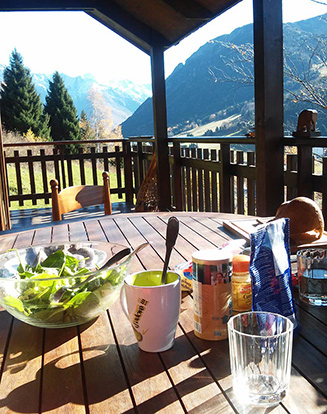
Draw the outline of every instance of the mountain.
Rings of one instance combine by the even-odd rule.
[[[110,107],[113,120],[113,126],[119,125],[135,111],[151,94],[151,85],[138,85],[128,80],[113,82],[109,85],[99,84],[93,76],[89,74],[82,76],[73,77],[60,73],[61,76],[77,110],[79,116],[83,109],[90,116],[90,107],[87,96],[90,88],[94,88],[102,94],[105,100]],[[44,103],[49,83],[53,75],[37,74],[32,74],[36,90],[40,94],[42,102]],[[3,78],[4,65],[0,65],[0,82]]]
[[[253,42],[253,31],[252,24],[235,29],[231,34],[221,36],[206,43],[183,64],[178,65],[166,81],[166,89],[168,132],[169,136],[181,134],[198,135],[243,135],[251,130],[254,125]],[[322,54],[327,42],[327,14],[295,23],[288,23],[284,25],[284,56],[288,63],[293,68],[294,74],[307,75],[305,66],[309,62],[314,48],[318,54],[317,44],[324,39],[324,44],[319,46]],[[122,123],[122,136],[153,135],[152,99],[148,98],[135,112],[132,116]],[[310,108],[310,104],[302,102],[295,102],[292,93],[300,93],[300,87],[298,83],[285,76],[284,84],[285,88],[285,133],[291,133],[296,127],[297,114],[304,108]],[[319,62],[319,58],[315,55],[313,69],[310,73],[311,80],[318,88],[322,81],[327,82],[326,71],[327,65],[323,66]],[[319,114],[318,126],[323,134],[327,136],[327,117],[323,110],[318,110]]]

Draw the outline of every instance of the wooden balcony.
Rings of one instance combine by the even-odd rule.
[[[49,183],[53,177],[59,181],[60,189],[77,184],[100,184],[102,171],[109,170],[111,178],[110,183],[112,197],[115,211],[130,211],[135,204],[137,195],[153,157],[155,141],[152,137],[135,137],[128,140],[92,141],[82,141],[77,153],[71,153],[67,147],[70,142],[52,143],[5,144],[5,160],[9,190],[9,201],[15,226],[24,223],[21,219],[25,217],[25,225],[28,216],[42,218],[40,224],[51,221],[51,195]],[[221,137],[199,138],[169,138],[169,161],[170,171],[168,183],[163,183],[160,176],[161,185],[169,186],[171,197],[169,204],[171,211],[199,211],[232,213],[257,215],[257,201],[260,196],[257,192],[256,171],[255,142],[254,138],[240,137],[231,138]],[[315,200],[321,207],[326,218],[327,208],[327,159],[324,155],[327,147],[327,138],[301,138],[286,137],[282,138],[284,148],[284,200],[300,195],[307,196]],[[100,208],[87,213],[91,217],[102,212]],[[40,206],[40,201],[48,210],[33,209]],[[71,215],[70,220],[78,216]]]

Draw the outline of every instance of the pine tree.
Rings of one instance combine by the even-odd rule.
[[[28,130],[32,130],[35,135],[47,139],[49,136],[48,118],[43,114],[43,105],[39,94],[37,94],[29,69],[24,66],[22,57],[15,48],[10,57],[10,65],[4,69],[3,76],[3,80],[1,94],[1,108],[2,122],[6,130],[18,132],[26,134]]]
[[[72,140],[80,140],[81,136],[77,112],[72,99],[69,94],[59,73],[56,71],[53,76],[52,81],[49,81],[49,87],[47,97],[46,95],[45,113],[49,115],[50,119],[49,124],[51,128],[51,136],[53,141]]]

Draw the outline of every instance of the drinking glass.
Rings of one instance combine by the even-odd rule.
[[[234,393],[241,403],[259,406],[271,406],[279,403],[285,397],[289,387],[292,351],[293,329],[293,323],[287,318],[277,314],[265,312],[248,312],[235,315],[228,322],[229,343],[230,359]]]
[[[297,252],[298,275],[299,281],[299,294],[301,301],[302,301],[315,306],[327,306],[327,250],[322,248],[312,248],[308,249],[304,249]]]

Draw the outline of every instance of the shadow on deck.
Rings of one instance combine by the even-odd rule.
[[[36,228],[45,226],[71,222],[82,220],[96,219],[106,217],[104,214],[104,210],[103,206],[93,206],[71,212],[65,214],[62,221],[54,222],[52,220],[52,208],[37,208],[31,209],[11,210],[10,212],[12,229],[1,232],[0,233],[1,234],[24,231],[32,228]],[[134,205],[129,205],[123,202],[112,203],[113,215],[135,211]]]

